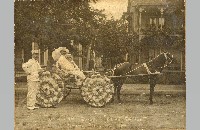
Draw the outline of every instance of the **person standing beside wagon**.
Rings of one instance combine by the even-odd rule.
[[[40,107],[36,107],[37,99],[36,101],[36,96],[38,92],[39,88],[39,75],[43,70],[40,65],[38,61],[39,55],[39,50],[32,50],[32,59],[29,59],[28,62],[27,62],[23,64],[22,65],[23,70],[28,74],[27,79],[28,88],[27,99],[27,108],[30,110],[36,109]]]

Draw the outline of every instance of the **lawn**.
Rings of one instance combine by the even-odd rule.
[[[27,91],[25,82],[21,84],[17,83],[15,86],[15,129],[18,130],[60,130],[64,129],[65,130],[71,129],[76,130],[106,130],[108,129],[115,130],[119,129],[130,130],[182,130],[186,129],[186,107],[185,86],[169,86],[158,85],[155,90],[154,101],[154,105],[149,105],[149,89],[148,85],[124,85],[121,94],[122,92],[121,98],[123,102],[121,105],[115,102],[108,104],[102,108],[97,108],[91,107],[85,103],[80,94],[79,90],[73,90],[69,96],[65,99],[55,108],[42,108],[35,110],[31,111],[26,108],[26,95]]]

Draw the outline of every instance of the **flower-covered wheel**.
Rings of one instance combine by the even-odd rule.
[[[46,71],[48,72],[43,72],[43,74],[41,76],[41,81],[39,90],[39,94],[38,92],[36,99],[37,97],[38,104],[42,107],[52,107],[56,106],[63,98],[64,96],[63,92],[64,94],[64,83],[62,81],[58,81],[58,78],[57,80],[54,74],[51,75],[50,72]]]
[[[114,88],[113,84],[110,83],[110,79],[104,76],[102,76],[99,74],[95,75],[92,75],[91,78],[86,78],[84,82],[83,81],[83,86],[81,88],[81,94],[84,100],[90,105],[94,107],[102,107],[106,105],[112,98],[114,93]]]

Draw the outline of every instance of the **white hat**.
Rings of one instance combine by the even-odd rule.
[[[62,51],[66,51],[64,52],[69,53],[69,50],[65,48],[67,47],[59,47],[58,50]]]
[[[31,52],[32,54],[39,53],[39,50],[32,50]]]
[[[64,56],[68,59],[69,58],[71,58],[73,61],[73,56],[69,53]]]
[[[69,52],[68,48],[67,50],[66,47],[58,47],[60,48],[56,49],[52,52],[52,56],[55,61],[56,61],[60,58],[61,54],[60,51],[66,51],[67,55]]]
[[[60,50],[56,49],[52,52],[52,57],[56,62],[58,60],[61,55],[60,52]]]
[[[65,55],[67,56],[65,57],[69,57],[73,56],[69,53]]]

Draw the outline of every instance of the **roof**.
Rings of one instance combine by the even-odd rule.
[[[131,1],[131,5],[133,6],[144,5],[167,5],[168,1],[167,3],[167,0],[129,0]]]

